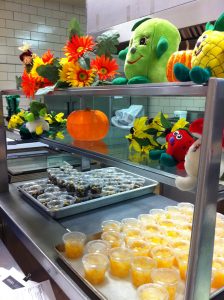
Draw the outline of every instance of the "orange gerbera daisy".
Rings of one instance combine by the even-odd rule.
[[[51,64],[54,58],[53,52],[52,54],[50,50],[46,51],[42,56],[42,60],[44,64]]]
[[[98,74],[100,80],[107,80],[108,78],[112,79],[117,73],[116,71],[117,71],[119,67],[115,59],[110,59],[110,58],[103,55],[101,56],[96,56],[96,59],[91,61],[91,67],[97,70],[97,74]]]
[[[23,91],[27,98],[28,97],[34,97],[35,92],[38,90],[39,86],[39,84],[35,78],[30,74],[28,74],[25,70],[22,76],[22,80],[21,84]]]
[[[82,55],[88,51],[92,51],[95,44],[92,37],[87,35],[88,36],[83,36],[79,37],[78,35],[74,35],[71,40],[72,41],[69,40],[66,44],[64,48],[65,54],[68,58],[69,61],[73,61],[71,60],[77,61],[79,57],[84,56]]]
[[[86,69],[81,68],[79,64],[77,63],[74,64],[73,63],[69,69],[67,77],[67,82],[73,87],[79,87],[90,86],[93,82],[95,77],[95,73],[93,69],[86,70]]]

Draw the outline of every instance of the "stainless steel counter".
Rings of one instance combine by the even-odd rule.
[[[100,222],[105,219],[115,219],[119,220],[125,217],[136,217],[139,213],[147,212],[152,208],[161,208],[166,206],[175,204],[176,202],[161,196],[151,195],[139,197],[135,199],[129,200],[85,213],[62,219],[58,222],[47,216],[41,213],[24,200],[17,190],[15,185],[11,184],[8,192],[0,194],[0,210],[1,216],[23,243],[49,274],[62,289],[70,299],[74,300],[89,299],[93,300],[98,298],[59,260],[53,246],[61,242],[62,235],[66,232],[66,228],[82,231],[88,234],[99,231]]]

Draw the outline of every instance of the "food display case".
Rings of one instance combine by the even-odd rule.
[[[190,83],[174,83],[119,86],[94,87],[78,89],[71,89],[55,91],[50,97],[62,95],[68,97],[69,103],[73,103],[71,99],[83,99],[90,96],[95,98],[99,97],[108,102],[109,112],[112,108],[115,97],[128,96],[143,96],[152,97],[159,97],[169,101],[170,97],[177,96],[185,97],[186,102],[190,97],[203,97],[205,102],[204,135],[203,135],[197,188],[195,192],[195,202],[188,272],[186,287],[185,300],[207,299],[210,292],[211,271],[216,215],[217,198],[220,197],[218,172],[221,158],[221,136],[224,125],[223,116],[223,110],[224,80],[211,78],[207,86],[197,85]],[[110,299],[101,297],[100,292],[80,278],[55,259],[57,253],[54,247],[61,243],[61,237],[67,231],[84,231],[88,236],[99,231],[101,222],[106,219],[113,219],[120,220],[126,217],[136,217],[140,214],[145,213],[154,208],[163,208],[169,205],[176,205],[176,202],[163,196],[151,194],[147,195],[140,194],[130,199],[116,203],[110,202],[108,206],[97,208],[91,211],[80,213],[74,216],[69,216],[57,221],[50,219],[34,207],[22,201],[15,185],[10,185],[8,193],[6,181],[7,173],[5,143],[4,144],[5,133],[1,119],[0,135],[1,143],[0,159],[2,171],[0,175],[1,197],[1,212],[3,217],[13,227],[19,227],[20,231],[27,235],[23,242],[32,250],[38,260],[42,261],[45,268],[50,270],[52,277],[63,289],[71,299]],[[177,172],[176,168],[162,167],[156,162],[145,160],[133,159],[130,155],[128,148],[128,142],[124,137],[127,131],[111,126],[110,130],[104,141],[104,151],[95,143],[75,143],[67,133],[64,140],[54,140],[47,137],[40,137],[41,142],[48,144],[51,148],[55,148],[78,155],[83,158],[96,161],[100,167],[115,167],[139,176],[168,185],[175,186],[175,179],[177,175],[185,175],[185,172]],[[48,228],[40,238],[38,235],[38,227],[37,222],[41,219]],[[210,299],[223,299],[222,288],[210,294]],[[28,228],[33,217],[34,218],[33,229]],[[23,224],[19,225],[21,212],[23,215]],[[12,93],[12,91],[2,91],[2,95]],[[82,100],[82,107],[86,105],[85,100]],[[47,257],[41,256],[44,251]],[[13,206],[14,210],[10,216]]]

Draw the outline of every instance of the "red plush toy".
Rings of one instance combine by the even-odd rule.
[[[166,136],[166,140],[168,144],[167,148],[166,153],[165,153],[161,155],[161,160],[165,159],[164,163],[167,164],[166,160],[168,159],[167,154],[171,156],[174,160],[174,162],[179,169],[184,169],[184,162],[185,156],[188,150],[195,140],[192,136],[187,130],[183,129],[179,129],[179,130],[170,133]],[[170,157],[169,160],[171,159]]]

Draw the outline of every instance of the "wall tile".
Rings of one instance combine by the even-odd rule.
[[[15,37],[18,38],[26,39],[30,39],[30,31],[19,30],[15,30]]]
[[[0,72],[15,72],[16,70],[16,66],[14,65],[4,64],[0,64]]]
[[[46,41],[47,41],[47,39],[46,34],[43,33],[31,32],[31,39],[35,40]]]
[[[14,37],[14,30],[13,29],[1,28],[0,31],[0,36],[10,37]]]
[[[3,63],[7,63],[7,56],[5,55],[0,55],[0,64]]]
[[[19,64],[20,66],[21,62],[18,56],[16,55],[7,55],[7,59],[6,62],[10,64]]]
[[[0,81],[0,90],[9,89],[14,89],[16,88],[16,84],[15,81]]]
[[[27,5],[22,5],[22,11],[23,13],[32,14],[37,14],[37,8],[33,6]],[[32,5],[32,0],[31,3]]]
[[[53,33],[55,30],[55,28],[51,26],[42,25],[38,25],[38,32],[47,33]]]
[[[8,44],[7,43],[6,37],[0,37],[0,46]]]
[[[5,3],[5,9],[11,11],[15,11],[20,12],[22,11],[22,7],[21,4],[11,2],[7,1]]]
[[[4,19],[0,19],[0,27],[5,27],[6,25],[6,20]]]
[[[44,7],[45,6],[44,3],[46,1],[42,0],[31,0],[30,3],[31,4],[32,2],[32,6],[39,7]]]
[[[38,8],[38,15],[48,17],[56,17],[58,16],[54,16],[54,11],[48,9],[42,8]]]
[[[22,74],[22,73],[24,69],[24,68],[22,64],[18,65],[15,66],[15,71],[13,71],[21,74]]]
[[[60,26],[60,21],[56,18],[52,18],[46,17],[46,25],[55,26]]]
[[[3,9],[4,11],[5,7],[5,3],[7,2],[3,1],[0,1],[0,9]]]
[[[28,22],[29,20],[29,15],[24,13],[14,12],[14,20]]]
[[[59,10],[59,1],[54,1],[56,0],[52,1],[46,1],[45,3],[45,7],[49,9],[55,10]]]
[[[7,74],[7,72],[0,72],[0,81],[5,80],[7,80],[8,79]],[[10,74],[9,72],[8,74]]]
[[[0,16],[4,16],[5,19],[13,19],[13,12],[11,11],[4,10],[0,10]]]
[[[14,47],[2,46],[0,48],[0,54],[9,54],[14,55]]]
[[[45,17],[44,16],[30,15],[30,22],[32,23],[41,24],[45,24]]]

